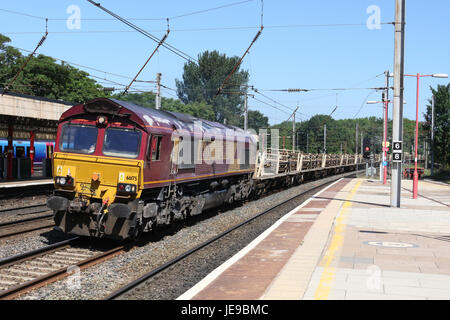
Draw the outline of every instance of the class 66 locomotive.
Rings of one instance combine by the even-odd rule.
[[[83,236],[121,239],[136,238],[141,234],[203,212],[208,209],[248,198],[253,190],[252,176],[255,168],[257,137],[238,128],[200,119],[184,114],[140,107],[127,102],[105,98],[99,98],[74,106],[63,113],[59,121],[53,161],[54,194],[48,200],[46,205],[53,210],[55,223],[63,232]]]

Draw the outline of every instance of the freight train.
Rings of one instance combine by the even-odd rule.
[[[59,121],[53,161],[54,194],[48,199],[47,204],[54,212],[55,223],[63,232],[84,236],[122,239],[135,238],[141,234],[186,218],[197,215],[208,209],[247,199],[253,194],[263,194],[267,187],[274,185],[276,179],[269,179],[266,173],[271,169],[267,167],[271,162],[273,167],[287,186],[303,180],[303,176],[292,175],[292,170],[304,170],[306,174],[314,174],[316,168],[322,173],[340,172],[344,169],[353,170],[360,159],[354,156],[336,155],[332,157],[325,155],[297,155],[284,161],[280,156],[274,161],[275,154],[261,154],[257,149],[258,137],[237,127],[199,119],[185,114],[145,108],[127,102],[106,98],[98,98],[74,106],[62,114]],[[260,158],[267,159],[255,164]]]
[[[55,149],[53,156],[54,195],[48,199],[47,206],[54,211],[54,219],[57,226],[67,233],[93,237],[109,237],[122,239],[137,237],[140,233],[152,230],[158,226],[169,225],[174,221],[199,214],[206,209],[248,198],[252,190],[254,165],[249,160],[255,157],[257,137],[246,133],[242,129],[192,117],[188,115],[145,108],[114,99],[99,98],[74,106],[63,113],[59,121]]]

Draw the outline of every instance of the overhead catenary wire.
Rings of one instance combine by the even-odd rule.
[[[335,27],[358,26],[366,26],[366,23],[324,23],[322,24],[297,24],[275,25],[269,25],[265,26],[266,29],[273,28],[299,28],[322,27]],[[255,1],[253,0],[246,0],[216,7],[187,13],[169,17],[172,20],[194,15],[243,4]],[[261,27],[257,26],[229,26],[227,27],[212,27],[197,29],[174,29],[171,31],[192,31],[219,30],[240,29],[242,30],[247,29],[257,29]],[[5,9],[0,9],[0,11],[6,12],[12,14],[19,15],[36,19],[43,20],[47,19],[47,18],[26,13]],[[168,17],[152,18],[144,18],[130,17],[125,19],[129,21],[165,21]],[[103,21],[116,20],[112,18],[80,18],[81,21]],[[89,32],[126,32],[128,31],[108,30],[101,30],[97,31],[86,31]],[[49,21],[66,21],[68,18],[48,18]],[[381,22],[380,25],[392,24],[395,22]],[[261,12],[261,23],[263,20],[263,9]],[[66,33],[75,33],[75,31],[67,31]],[[154,32],[159,31],[165,31],[163,30],[153,30]],[[34,32],[26,32],[29,33],[36,33]]]
[[[264,94],[263,94],[257,89],[253,87],[252,86],[252,90],[258,94],[271,101],[291,111],[291,112],[295,110],[294,109],[287,106],[279,102]],[[300,114],[304,115],[302,116],[310,117],[310,115],[299,111],[296,111],[296,113]]]
[[[109,72],[95,68],[87,66],[72,62],[67,60],[46,55],[47,56],[57,61],[60,61],[67,64],[95,71],[106,75],[107,74],[112,76],[119,77],[127,79],[132,79],[132,77],[118,74]],[[103,81],[107,82],[108,84],[112,84],[123,87],[126,87],[127,85],[119,82],[108,79],[106,77],[102,77],[91,74],[89,74],[89,78],[90,77]],[[12,46],[9,47],[11,47],[21,51],[32,53],[34,52],[32,51]],[[136,82],[145,81],[143,80],[136,80]],[[146,92],[141,90],[140,90],[140,92]],[[35,52],[34,55],[36,54]]]
[[[365,98],[359,109],[354,116],[353,119],[357,118],[356,117],[362,109],[366,103],[370,95],[374,93],[375,91],[376,93],[376,90],[372,90],[374,91],[369,92],[367,96]]]
[[[208,9],[199,11],[192,12],[192,14],[199,14],[197,13],[205,12],[209,10],[213,10],[215,8],[210,8],[212,9]],[[321,26],[319,25],[292,25],[289,27],[294,27],[294,26],[298,27],[301,26]],[[236,5],[240,3],[251,2],[249,1],[242,1],[240,2],[233,3],[236,4]],[[364,24],[340,24],[343,25],[366,25]],[[343,88],[339,88],[337,89],[328,89],[331,90],[343,90]],[[263,10],[261,13],[261,22],[263,18]],[[232,4],[229,5],[221,6],[222,7],[234,5]],[[333,26],[333,24],[332,24],[328,24],[328,26]],[[326,89],[316,89],[319,90],[328,90]],[[33,16],[35,18],[39,18],[41,17]],[[274,27],[280,27],[278,26],[271,26]],[[189,14],[185,14],[186,17]],[[96,77],[100,79],[102,78],[98,77]],[[355,89],[355,90],[358,89],[360,88],[356,88]],[[338,24],[334,24],[335,25],[340,25]],[[163,20],[162,18],[159,20]],[[361,89],[365,89],[363,88],[361,88]],[[221,7],[216,7],[219,8]],[[326,26],[326,25],[322,25],[325,26]],[[133,32],[135,31],[130,31]]]
[[[141,68],[135,76],[130,83],[125,89],[122,94],[119,95],[120,98],[123,94],[126,94],[128,90],[131,86],[136,80],[137,78],[157,51],[164,43],[168,36],[170,32],[169,21],[169,19],[167,19],[168,28],[166,32],[166,33],[158,44],[157,46],[149,57]]]
[[[57,61],[61,61],[61,62],[70,64],[71,65],[79,67],[98,72],[105,74],[106,74],[127,79],[132,79],[132,77],[119,74],[113,73],[96,68],[91,67],[77,63],[69,61],[65,59],[58,58],[51,56],[45,55]],[[11,45],[7,45],[10,47],[24,52],[32,53],[33,51],[17,47]]]
[[[255,0],[243,0],[245,1],[241,1],[228,4],[220,6],[207,9],[201,10],[196,11],[175,16],[171,17],[170,19],[172,20],[181,18],[194,15],[200,14],[217,10],[230,7],[239,5],[250,2],[252,2]]]
[[[255,100],[266,105],[278,110],[288,115],[291,115],[291,113],[286,112],[286,111],[273,105],[259,99],[257,98],[253,97],[251,97]]]
[[[243,30],[250,30],[259,29],[259,26],[229,26],[221,27],[216,27],[189,28],[176,28],[172,29],[172,32],[192,32],[215,31]],[[71,30],[69,31],[53,31],[48,33],[57,34],[81,34],[100,33],[98,34],[107,33],[132,33],[137,31],[129,30]],[[304,27],[327,27],[350,26],[365,26],[365,24],[325,24],[321,25],[309,25],[297,26],[289,25],[269,26],[271,25],[264,26],[264,29],[274,29],[272,28],[284,29]],[[16,31],[18,32],[10,31],[11,32],[6,31],[1,34],[34,34],[40,32],[32,31]],[[163,32],[166,30],[160,29],[152,29],[146,31],[150,32]]]
[[[161,85],[162,88],[166,93],[167,94],[175,98],[175,99],[179,99],[178,96],[174,95],[173,93],[169,92],[170,90],[168,88],[164,87]]]
[[[48,26],[47,24],[48,20],[46,20],[46,28],[44,36],[41,39],[37,45],[34,50],[28,57],[22,65],[16,74],[13,78],[5,87],[2,93],[2,97],[6,91],[7,92],[10,86],[15,82],[18,77],[22,72],[30,60],[34,55],[40,46],[44,43],[47,38],[48,34]]]
[[[291,108],[271,98],[266,95],[262,94],[257,88],[252,87],[252,90],[256,93],[273,102],[274,103],[275,103],[291,111],[293,111],[293,108]]]
[[[246,3],[256,1],[254,0],[246,0],[242,1],[236,2],[219,6],[201,10],[180,14],[175,16],[169,17],[172,20],[194,15],[196,15],[221,9],[227,8],[244,4]],[[13,14],[18,15],[29,17],[37,19],[45,20],[45,18],[38,16],[16,11],[5,9],[0,9],[1,11]],[[130,21],[162,21],[168,19],[166,18],[125,18]],[[80,20],[85,21],[97,21],[116,20],[111,18],[80,18]],[[49,20],[54,21],[64,21],[68,18],[49,18]]]
[[[46,20],[47,18],[34,15],[29,14],[16,11],[5,9],[1,9],[0,7],[0,11],[1,11],[13,14],[18,15],[29,17],[41,20]]]
[[[355,87],[351,88],[297,88],[277,89],[259,89],[262,91],[283,92],[288,92],[292,93],[299,92],[322,91],[340,91],[361,90],[384,90],[384,87],[378,87],[366,88]]]
[[[162,40],[154,36],[145,30],[130,22],[109,10],[97,3],[91,0],[86,0],[90,3],[104,11],[135,30],[139,32],[145,36],[158,43]],[[198,64],[198,61],[194,58],[193,58],[186,53],[182,51],[167,43],[163,43],[162,46],[189,62],[194,62]]]
[[[71,65],[98,72],[107,75],[128,79],[132,79],[132,77],[115,73],[110,72],[96,68],[84,65],[63,59],[51,56],[48,56],[55,60],[70,64]],[[89,76],[96,79],[100,82],[117,85],[123,88],[127,86],[122,83],[108,79],[105,77],[101,77],[89,74]],[[287,106],[282,104],[266,95],[261,93],[258,89],[257,93],[267,99],[292,111],[292,109]],[[332,94],[322,95],[317,97],[313,97],[306,99],[302,99],[300,102],[310,101],[324,98],[336,95],[334,93]],[[33,51],[9,45],[11,47],[24,52],[32,53]],[[177,90],[161,84],[161,87],[174,92],[177,92]],[[361,106],[339,106],[346,108],[363,108],[364,104]],[[137,80],[134,82],[143,82],[154,83],[154,81]],[[265,104],[275,108],[276,110],[281,110],[265,102],[259,101]],[[205,91],[215,91],[215,89],[202,89]],[[147,92],[143,88],[142,90],[138,90],[138,92]],[[194,90],[196,89],[190,88],[184,88],[187,90]],[[124,90],[122,89],[115,89],[118,90]],[[173,94],[172,96],[176,98]],[[359,111],[355,116],[359,113],[360,109]]]
[[[250,49],[257,40],[261,34],[263,30],[264,27],[262,25],[261,28],[255,36],[250,45],[241,57],[234,66],[232,70],[225,79],[222,84],[219,88],[216,94],[216,96],[220,94],[223,89],[223,88],[227,83],[227,82],[231,77],[237,69],[241,64],[245,56],[246,56]]]
[[[128,79],[132,79],[132,77],[127,76],[113,73],[87,66],[76,63],[63,59],[58,58],[51,56],[45,55],[55,60],[56,61],[60,61],[67,64],[80,67],[83,68],[88,69],[104,74],[108,74],[113,76],[120,77]],[[108,79],[105,77],[101,77],[90,74],[88,74],[88,76],[108,83],[124,87],[128,86],[127,85]],[[30,56],[33,56],[37,54],[36,51],[33,51],[8,45],[8,46],[21,51],[30,53]],[[142,91],[140,92],[144,92],[146,91]]]
[[[234,73],[241,64],[244,58],[250,50],[253,45],[257,40],[260,36],[264,28],[263,23],[263,13],[261,13],[261,24],[260,29],[255,36],[247,49],[241,57],[234,66],[232,70],[225,79],[221,85],[218,89],[216,96],[218,96],[221,92],[222,91],[224,86]],[[261,0],[262,5],[261,8],[261,12],[263,12],[263,0]]]

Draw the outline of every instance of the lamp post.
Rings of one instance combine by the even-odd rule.
[[[383,141],[383,149],[382,147],[383,152],[382,156],[383,160],[383,184],[386,184],[387,180],[387,168],[386,164],[387,158],[387,133],[388,113],[388,103],[390,103],[390,101],[385,99],[382,101],[367,101],[367,104],[373,104],[384,103],[384,120]]]
[[[418,146],[418,120],[419,98],[419,81],[421,77],[447,78],[448,78],[448,74],[440,74],[422,75],[418,73],[416,75],[412,75],[406,74],[404,76],[416,77],[417,81],[416,105],[416,116],[415,139],[415,153],[414,163],[413,186],[413,199],[417,199],[418,193],[418,175],[417,168]]]

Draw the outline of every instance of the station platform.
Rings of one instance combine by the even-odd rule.
[[[36,179],[31,178],[33,179],[23,180],[1,180],[0,182],[0,191],[2,190],[1,189],[16,188],[33,186],[37,186],[52,185],[54,182],[52,178],[34,178]]]
[[[260,299],[281,300],[345,300],[363,300],[450,299],[450,186],[419,180],[419,199],[412,199],[412,181],[403,180],[401,208],[390,208],[390,184],[384,185],[374,180],[345,178],[332,184],[286,215],[243,249],[177,299],[182,300],[255,300]]]

